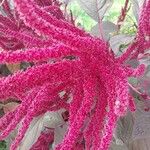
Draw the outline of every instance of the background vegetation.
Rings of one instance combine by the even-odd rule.
[[[96,21],[95,21],[84,12],[84,10],[82,10],[79,4],[75,1],[70,4],[69,9],[71,9],[73,13],[73,14],[76,18],[76,24],[80,24],[82,28],[83,27],[88,31],[90,31],[93,26],[96,25]],[[117,23],[118,17],[120,15],[121,9],[124,6],[125,0],[115,0],[112,6],[107,12],[105,15],[103,20],[106,21],[110,21],[114,23]],[[136,31],[136,26],[135,28],[136,21],[131,8],[130,9],[128,13],[121,29],[122,34],[123,33],[130,34],[134,34]]]

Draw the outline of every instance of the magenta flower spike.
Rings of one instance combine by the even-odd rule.
[[[18,103],[18,107],[14,110],[5,114],[0,120],[0,140],[7,138],[12,131],[20,124],[18,132],[9,150],[16,150],[21,144],[33,119],[38,116],[46,114],[48,112],[57,112],[60,110],[65,110],[68,117],[65,121],[69,124],[64,136],[59,144],[53,147],[57,150],[70,150],[74,149],[81,150],[85,149],[88,150],[108,150],[112,140],[114,130],[120,116],[124,116],[129,108],[135,111],[135,105],[133,99],[129,93],[128,80],[129,77],[139,77],[144,73],[146,66],[142,64],[134,68],[126,64],[126,61],[141,54],[146,49],[150,48],[150,43],[145,36],[149,36],[150,22],[148,19],[150,14],[150,0],[145,1],[139,22],[138,33],[134,41],[121,56],[117,57],[110,51],[110,47],[108,43],[102,39],[93,36],[80,29],[66,20],[60,8],[57,0],[14,0],[15,6],[13,12],[7,1],[4,4],[6,16],[0,15],[0,48],[3,48],[0,52],[0,63],[12,63],[10,64],[25,62],[34,64],[25,70],[20,70],[9,76],[0,78],[0,102],[7,102],[11,98],[17,99]],[[45,137],[47,137],[52,146],[55,138],[51,132],[46,134],[42,131],[37,141],[30,150],[33,150],[40,142],[44,148],[44,141],[47,148],[48,142]],[[13,42],[12,46],[7,44]],[[145,39],[142,38],[144,34]],[[63,91],[65,94],[61,95]]]

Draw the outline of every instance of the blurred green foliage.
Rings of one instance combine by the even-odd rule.
[[[6,142],[4,141],[0,141],[0,150],[7,150],[6,146]]]
[[[80,5],[75,1],[73,2],[69,5],[68,9],[72,9],[70,10],[72,11],[75,18],[76,23],[79,27],[81,25],[83,27],[88,31],[92,30],[91,29],[96,23],[93,19],[86,14],[83,9],[81,9]]]
[[[68,8],[71,9],[74,15],[76,20],[76,24],[81,26],[88,31],[90,31],[93,26],[96,25],[96,21],[95,21],[84,12],[84,11],[76,1],[75,1],[71,3],[70,4]],[[121,8],[124,6],[125,0],[115,0],[112,6],[109,10],[105,15],[104,19],[102,20],[107,21],[109,21],[108,20],[116,24],[121,11]],[[135,34],[136,30],[136,21],[133,15],[132,10],[132,6],[130,2],[130,9],[126,17],[125,21],[124,21],[120,31],[121,33],[130,34]]]

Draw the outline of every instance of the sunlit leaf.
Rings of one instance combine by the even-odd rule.
[[[79,3],[82,9],[92,18],[96,21],[99,22],[100,18],[103,18],[104,15],[108,9],[112,6],[113,2],[113,0],[77,0]]]
[[[62,141],[64,136],[65,136],[66,130],[67,132],[67,126],[68,128],[67,124],[65,124],[61,126],[56,126],[55,130],[54,131],[54,140],[53,147],[54,147]]]
[[[29,150],[32,146],[37,140],[40,135],[42,130],[43,130],[43,126],[44,120],[43,122],[44,116],[44,115],[40,116],[37,116],[39,117],[34,118],[30,125],[30,126],[27,131],[24,138],[23,139],[20,146],[19,145],[19,150],[25,150],[25,149]]]
[[[125,45],[129,44],[133,42],[134,36],[124,35],[125,34],[121,34],[114,36],[111,38],[110,39],[109,43],[110,41],[110,45],[112,49],[116,55],[122,54],[123,53],[119,51],[121,50],[119,49],[121,45]]]
[[[110,35],[117,31],[117,26],[113,23],[108,21],[104,21],[103,23],[102,21],[102,29],[103,33],[102,33],[105,39],[107,40],[112,36]],[[91,33],[96,36],[101,38],[100,29],[100,27],[98,23],[97,25],[96,25],[92,28]]]
[[[145,0],[131,0],[131,1],[133,5],[132,6],[133,13],[138,23],[139,17],[140,9],[144,1]]]

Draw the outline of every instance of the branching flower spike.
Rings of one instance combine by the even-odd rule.
[[[127,49],[125,53],[118,57],[114,56],[107,42],[91,35],[73,25],[65,20],[55,1],[29,0],[14,0],[15,8],[13,12],[7,6],[6,16],[0,15],[0,47],[3,49],[0,53],[0,63],[9,63],[32,62],[34,65],[24,70],[18,71],[9,76],[0,78],[0,101],[3,102],[7,101],[11,98],[17,99],[19,103],[16,109],[4,115],[0,120],[0,140],[4,139],[20,124],[17,135],[12,144],[9,150],[16,150],[21,143],[34,117],[50,112],[58,111],[62,108],[69,112],[68,124],[68,128],[63,140],[54,148],[57,150],[77,150],[82,149],[91,150],[108,150],[111,142],[118,118],[125,115],[129,107],[133,110],[134,104],[132,97],[129,93],[128,82],[128,77],[137,77],[143,74],[146,66],[142,64],[135,68],[126,65],[126,61],[134,57],[138,57],[139,54],[150,48],[150,41],[145,38],[150,37],[150,0],[145,1],[139,24],[138,33],[134,43]],[[7,45],[10,41],[17,44],[9,46]],[[50,142],[52,143],[53,136],[50,134]],[[65,96],[60,96],[61,91],[65,93]],[[38,139],[44,139],[45,134]],[[7,1],[5,0],[5,8]]]

